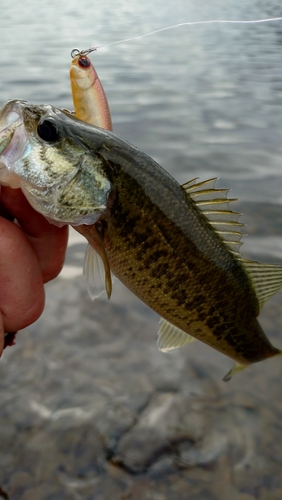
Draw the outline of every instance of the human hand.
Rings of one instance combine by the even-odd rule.
[[[4,332],[15,332],[27,326],[36,321],[43,311],[45,297],[43,284],[56,277],[63,266],[68,236],[68,226],[60,228],[50,223],[30,206],[20,189],[11,189],[7,187],[1,187],[0,200],[0,356],[4,346]],[[15,218],[18,224],[11,221]]]

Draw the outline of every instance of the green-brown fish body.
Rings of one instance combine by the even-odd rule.
[[[85,124],[64,112],[50,106],[34,106],[18,101],[7,104],[0,115],[0,150],[1,146],[1,116],[6,121],[11,109],[15,109],[22,120],[19,126],[26,147],[21,146],[20,155],[16,158],[13,150],[13,161],[9,160],[9,146],[5,146],[1,160],[13,174],[19,177],[19,183],[31,204],[44,215],[57,223],[70,223],[85,236],[103,262],[105,274],[105,286],[109,297],[111,293],[111,270],[136,295],[164,318],[160,326],[159,345],[165,351],[185,344],[191,335],[230,357],[243,366],[280,354],[279,350],[271,345],[256,319],[262,304],[282,286],[282,266],[269,266],[245,260],[237,252],[240,236],[236,214],[229,210],[225,191],[211,188],[209,182],[181,186],[151,158],[111,133]],[[95,272],[96,262],[92,252],[88,251],[86,273]],[[2,134],[7,143],[7,126]]]
[[[118,186],[113,199],[110,213],[100,219],[96,226],[82,226],[75,228],[87,238],[90,244],[99,249],[101,238],[109,261],[110,267],[116,276],[143,301],[168,321],[190,335],[206,343],[234,359],[241,364],[249,364],[278,354],[278,350],[271,345],[261,328],[256,318],[259,313],[259,304],[252,284],[242,264],[228,248],[184,189],[152,160],[145,155],[135,152],[130,160],[123,161],[122,152],[117,148],[113,148],[102,155],[106,158],[105,168],[113,186]]]

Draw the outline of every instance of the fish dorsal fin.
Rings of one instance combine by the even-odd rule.
[[[230,210],[229,207],[229,203],[238,200],[236,199],[228,199],[227,197],[229,190],[227,189],[216,189],[215,184],[218,178],[214,178],[200,182],[195,182],[199,179],[196,178],[182,185],[182,187],[189,196],[191,197],[198,207],[206,217],[211,225],[229,248],[236,256],[240,256],[239,251],[241,244],[241,239],[243,235],[240,230],[244,224],[237,222],[241,214]]]
[[[260,308],[262,307],[265,302],[279,290],[282,286],[282,266],[280,265],[263,264],[255,261],[245,259],[241,257],[240,260],[253,284],[259,304]]]
[[[85,277],[87,290],[92,300],[102,295],[102,293],[107,292],[108,299],[110,298],[112,289],[112,276],[108,266],[107,268],[104,262],[100,255],[94,249],[91,245],[88,245],[86,251],[84,261],[83,273]]]
[[[165,319],[161,318],[159,322],[160,328],[159,326],[158,335],[157,346],[160,351],[164,352],[168,352],[183,346],[197,339],[184,332],[167,321]]]

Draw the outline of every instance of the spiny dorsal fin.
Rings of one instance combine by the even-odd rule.
[[[182,188],[186,191],[209,221],[212,226],[232,252],[237,256],[239,256],[239,250],[242,243],[240,241],[243,235],[240,231],[240,228],[245,225],[237,221],[241,214],[230,210],[229,207],[229,203],[238,200],[236,199],[228,199],[227,197],[229,190],[227,189],[216,189],[215,184],[218,178],[214,178],[200,182],[196,182],[197,178],[182,185]]]
[[[259,304],[260,308],[262,307],[265,302],[279,290],[282,286],[282,266],[280,265],[263,264],[258,262],[240,258],[245,270],[250,278],[254,287]]]
[[[160,328],[159,326],[158,335],[157,346],[160,351],[164,352],[168,352],[183,346],[197,339],[184,332],[167,321],[165,319],[161,318],[159,322]]]

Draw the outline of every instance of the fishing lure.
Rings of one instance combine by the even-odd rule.
[[[72,95],[75,113],[75,116],[86,123],[108,130],[112,130],[112,121],[109,107],[105,92],[95,69],[90,60],[85,53],[74,49],[71,54],[72,60],[70,70],[70,75]]]

